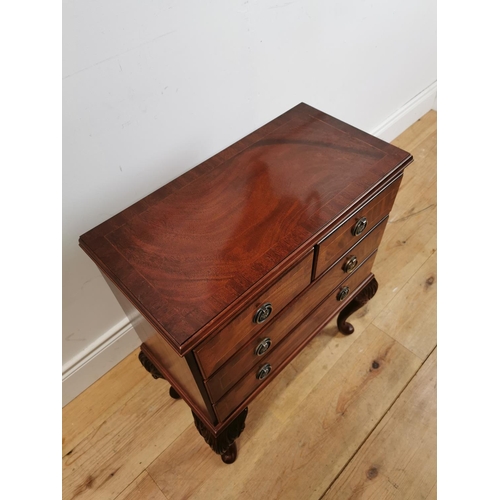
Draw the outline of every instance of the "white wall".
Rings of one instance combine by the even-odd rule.
[[[251,0],[183,1],[161,0],[64,0],[63,5],[63,315],[63,370],[67,383],[64,392],[65,403],[140,344],[93,262],[77,247],[78,236],[298,103],[305,102],[369,132],[391,129],[386,140],[397,127],[398,115],[414,120],[430,108],[426,100],[435,89],[436,73],[436,9],[435,0],[297,0],[255,1]]]

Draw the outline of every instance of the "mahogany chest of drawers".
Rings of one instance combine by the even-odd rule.
[[[371,270],[405,168],[412,160],[412,155],[302,103],[80,237],[80,246],[98,266],[142,340],[140,361],[154,377],[166,379],[171,385],[170,396],[183,399],[191,408],[198,431],[226,464],[236,460],[236,439],[243,430],[249,404],[325,325],[338,314],[337,327],[346,336],[355,330],[346,318],[373,297],[378,287]]]

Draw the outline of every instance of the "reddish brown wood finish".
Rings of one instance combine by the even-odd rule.
[[[315,275],[319,276],[338,259],[345,249],[359,240],[384,218],[388,215],[392,207],[401,182],[402,177],[399,177],[382,192],[376,195],[372,200],[350,217],[337,228],[320,243],[316,267]],[[357,236],[353,235],[352,231],[357,221],[363,217],[367,218],[367,224],[365,230]]]
[[[314,243],[357,205],[398,174],[412,160],[411,155],[304,104],[300,104],[288,112],[82,236],[79,244],[104,272],[180,355],[187,352],[214,331],[233,318],[289,266],[307,253]]]
[[[272,286],[251,303],[247,308],[222,330],[208,339],[198,348],[194,350],[200,368],[205,377],[209,376],[233,354],[253,335],[267,326],[272,319],[296,296],[310,284],[313,259],[313,251],[309,255],[291,269]],[[263,323],[257,324],[252,321],[257,310],[265,303],[272,303],[272,313]]]
[[[154,379],[166,379],[162,374],[143,352],[142,350],[138,355],[139,360],[146,370],[151,374]],[[169,392],[170,397],[174,399],[181,399],[181,397],[176,390],[172,387],[170,387]]]
[[[388,219],[386,218],[354,246],[326,273],[320,278],[316,280],[293,302],[264,329],[254,336],[215,373],[205,382],[211,398],[215,402],[253,366],[257,363],[261,363],[286,335],[294,327],[306,316],[339,284],[349,275],[342,269],[348,257],[355,255],[358,259],[358,268],[377,248],[381,239]],[[257,357],[255,350],[262,339],[268,339],[272,342],[265,354]]]
[[[199,419],[203,421],[206,426],[214,431],[221,428],[221,426],[208,399],[202,396],[201,391],[205,389],[202,383],[197,392],[193,392],[193,388],[197,387],[194,374],[189,371],[187,360],[178,356],[178,362],[173,365],[170,363],[165,363],[165,358],[158,358],[153,351],[149,349],[148,345],[142,343],[141,348],[142,355],[147,358],[161,375],[160,377],[168,381],[175,391],[190,407],[197,415]],[[150,369],[142,363],[149,372],[154,376]],[[171,351],[176,357],[177,355]]]
[[[411,155],[304,104],[300,104],[241,140],[80,237],[80,245],[98,266],[142,340],[140,361],[153,376],[170,381],[172,398],[181,397],[191,408],[200,434],[225,463],[232,463],[238,455],[234,441],[243,429],[247,412],[246,406],[341,309],[338,324],[342,333],[352,333],[347,317],[371,298],[376,282],[370,270],[405,168],[412,160]],[[252,321],[256,310],[271,302],[273,311],[262,325]],[[352,235],[352,226],[363,216],[369,220],[361,235]],[[257,357],[254,350],[263,339],[270,339],[270,348]],[[345,268],[346,260],[355,255],[359,263],[349,275]],[[255,374],[270,364],[271,374],[259,381]],[[350,290],[341,303],[340,292]]]
[[[353,272],[378,248],[388,221],[388,216],[383,220],[368,233],[367,233],[363,239],[357,241],[355,246],[352,247],[319,278],[327,281],[330,286],[330,290],[343,280],[344,280],[349,273],[345,268],[345,266],[351,257],[356,257],[358,264],[351,273]],[[321,244],[320,251],[321,253]]]
[[[213,410],[212,405],[197,363],[192,352],[187,353],[184,357],[180,357],[155,329],[141,316],[128,299],[105,275],[105,279],[142,341],[142,360],[147,356],[143,352],[149,352],[149,363],[160,367],[168,376],[160,375],[165,378],[174,386],[173,390],[177,392],[175,388],[181,388],[184,394],[183,399],[193,408],[201,418],[208,419],[213,425],[217,425],[217,419]],[[155,362],[151,363],[152,358]],[[152,372],[145,366],[148,371]]]
[[[378,283],[374,276],[361,290],[357,292],[355,296],[352,300],[340,313],[337,320],[337,324],[339,331],[345,335],[349,335],[354,332],[354,328],[352,324],[347,322],[348,317],[358,310],[374,297],[378,289]]]
[[[357,271],[353,273],[340,285],[310,314],[293,330],[282,340],[278,346],[255,366],[228,392],[214,405],[216,416],[223,422],[240,404],[246,404],[260,391],[262,386],[266,386],[306,344],[315,333],[345,305],[337,299],[341,287],[348,286],[354,295],[359,287],[371,274],[371,270],[375,257],[374,253]],[[271,365],[272,369],[269,375],[263,380],[257,379],[257,371],[267,364]]]

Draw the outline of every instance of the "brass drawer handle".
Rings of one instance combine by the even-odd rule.
[[[337,300],[342,301],[347,297],[350,291],[349,287],[348,286],[344,286],[340,291],[337,296]]]
[[[253,322],[259,324],[264,322],[271,314],[273,309],[271,303],[265,303],[257,310],[253,318]]]
[[[365,229],[367,226],[368,222],[366,218],[362,216],[357,222],[353,228],[352,231],[353,236],[357,236],[361,234]]]
[[[270,347],[272,343],[272,342],[270,338],[264,338],[258,345],[255,350],[255,355],[259,356],[263,355]]]
[[[351,256],[346,262],[343,267],[344,272],[349,273],[350,273],[354,270],[358,263],[358,261],[356,257],[355,256]]]
[[[269,363],[260,368],[256,375],[257,379],[262,380],[266,378],[270,373],[272,369],[271,365]]]

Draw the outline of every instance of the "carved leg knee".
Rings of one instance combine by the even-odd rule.
[[[197,416],[193,411],[194,422],[197,429],[206,442],[212,449],[216,453],[220,455],[223,462],[227,464],[233,463],[237,457],[237,448],[235,440],[245,428],[245,420],[248,412],[248,408],[245,408],[219,435],[214,436],[211,432]]]
[[[139,360],[145,369],[152,375],[154,379],[164,379],[163,375],[161,373],[145,354],[141,351],[138,356]]]
[[[354,313],[367,303],[376,293],[378,289],[378,283],[374,276],[358,293],[344,309],[340,312],[337,321],[338,330],[345,335],[351,335],[354,331],[354,326],[346,320]]]

